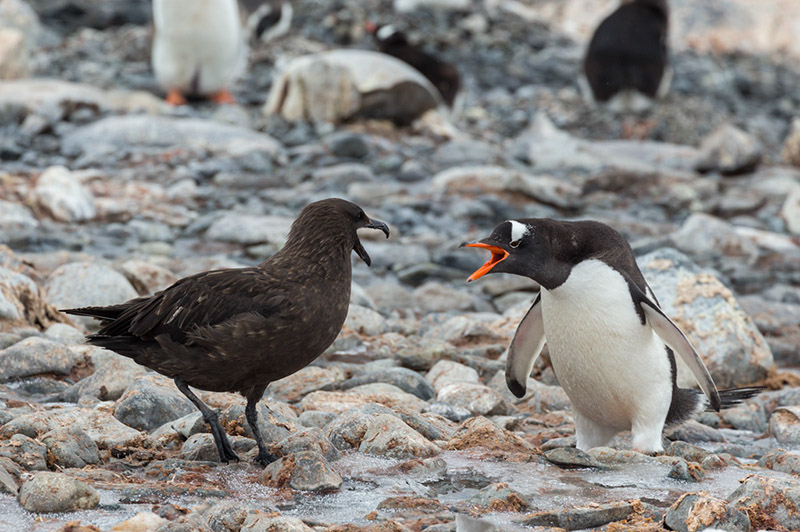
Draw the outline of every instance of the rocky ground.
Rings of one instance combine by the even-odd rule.
[[[727,530],[800,529],[800,380],[800,169],[800,139],[791,122],[800,112],[800,70],[795,52],[781,44],[781,33],[750,24],[758,53],[749,53],[725,31],[726,16],[747,17],[749,2],[731,0],[712,17],[697,3],[676,0],[673,92],[649,113],[624,117],[585,106],[576,85],[585,34],[571,25],[578,4],[585,19],[609,2],[491,1],[299,1],[291,34],[273,43],[253,45],[249,73],[233,88],[239,105],[218,107],[202,102],[174,110],[161,102],[149,65],[149,7],[147,2],[72,0],[0,0],[0,76],[16,80],[0,81],[0,517],[2,530],[456,530],[479,530],[469,518],[487,520],[501,529],[701,530],[712,525]],[[576,451],[569,403],[543,355],[521,401],[506,391],[503,354],[538,287],[524,279],[493,275],[466,286],[463,281],[486,257],[457,247],[461,241],[487,234],[501,220],[524,216],[602,220],[630,239],[644,273],[668,314],[690,335],[720,387],[762,384],[769,389],[746,404],[669,430],[666,451],[655,458],[632,452],[627,434],[590,453]],[[373,261],[371,270],[356,259],[349,321],[333,346],[313,365],[271,386],[261,404],[262,431],[281,459],[265,469],[257,467],[241,396],[200,393],[219,413],[244,462],[220,465],[210,434],[195,409],[168,380],[112,353],[82,344],[91,321],[71,321],[57,308],[118,302],[168,286],[179,277],[206,269],[254,264],[280,248],[291,220],[307,202],[330,196],[346,197],[393,227],[391,240],[364,240]],[[461,69],[465,88],[453,111],[407,108],[408,127],[373,119],[311,123],[263,113],[269,91],[296,56],[338,48],[371,49],[362,24],[367,19],[398,22]]]

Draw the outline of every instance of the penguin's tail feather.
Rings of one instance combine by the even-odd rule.
[[[749,387],[745,387],[733,388],[719,391],[721,403],[721,409],[731,408],[742,403],[742,402],[755,396],[767,388],[764,386],[753,386]],[[713,411],[709,404],[706,407],[706,411]]]

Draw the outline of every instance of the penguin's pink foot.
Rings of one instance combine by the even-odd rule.
[[[234,96],[226,89],[222,89],[210,95],[209,99],[214,102],[220,104],[235,104],[236,100]]]
[[[176,89],[170,89],[167,93],[165,100],[168,104],[175,106],[186,105],[187,101],[185,97]]]

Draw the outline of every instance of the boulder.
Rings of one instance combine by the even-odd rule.
[[[85,362],[85,356],[77,350],[68,347],[61,343],[39,337],[30,337],[0,351],[0,382],[48,373],[52,373],[60,375],[69,375],[73,368]]]
[[[410,458],[429,457],[439,453],[440,449],[398,418],[390,414],[382,414],[370,419],[358,450],[363,453],[390,458],[408,459]]]
[[[733,532],[750,532],[750,521],[748,515],[725,502],[700,491],[700,493],[686,493],[670,507],[665,516],[664,522],[670,530],[681,532],[701,532],[707,529],[718,529]]]
[[[303,120],[337,122],[360,118],[388,119],[402,124],[408,124],[428,110],[440,105],[440,97],[437,91],[423,75],[407,64],[388,55],[364,50],[342,49],[316,53],[296,58],[287,64],[278,75],[273,83],[264,108],[266,114],[278,114],[291,121]]]
[[[323,456],[319,453],[314,451],[301,451],[288,455],[272,463],[264,469],[261,478],[262,483],[276,487],[288,486],[296,490],[323,492],[337,490],[341,487],[343,480],[330,466]]]
[[[714,131],[705,138],[700,147],[700,153],[694,168],[703,173],[714,171],[724,175],[736,175],[754,171],[761,161],[763,149],[757,139],[731,124],[725,124]]]
[[[800,488],[796,480],[769,478],[758,475],[752,474],[739,481],[740,485],[727,499],[732,506],[749,516],[752,529],[795,530],[800,529]]]
[[[19,502],[26,511],[37,513],[45,513],[68,512],[95,508],[99,503],[99,493],[92,487],[80,481],[61,473],[39,472],[22,485],[19,494]]]
[[[45,170],[39,177],[33,190],[33,199],[42,211],[57,221],[68,223],[83,222],[93,219],[96,213],[93,194],[64,166],[54,166]]]
[[[661,249],[640,257],[637,261],[652,290],[658,299],[662,309],[688,336],[708,368],[718,387],[725,388],[748,385],[763,380],[775,366],[770,348],[750,317],[743,310],[729,289],[710,273],[703,271],[686,256],[673,249]],[[695,378],[677,355],[678,369],[678,386],[691,387],[696,385]]]
[[[170,421],[174,420],[191,413],[197,408],[177,388],[170,379],[159,375],[145,375],[136,379],[117,402],[114,411],[114,416],[123,423],[138,430],[151,431]]]

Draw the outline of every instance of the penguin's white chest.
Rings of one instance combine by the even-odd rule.
[[[586,417],[604,425],[621,430],[629,429],[634,421],[643,416],[666,417],[672,394],[671,370],[664,344],[649,325],[641,323],[626,281],[618,272],[601,261],[587,260],[575,266],[567,280],[555,290],[542,290],[542,311],[545,336],[557,378],[571,400],[574,409]]]
[[[240,74],[245,65],[247,49],[236,0],[153,0],[154,35],[152,61],[155,75],[164,89],[177,89],[184,93],[210,94],[223,88],[235,77]]]

